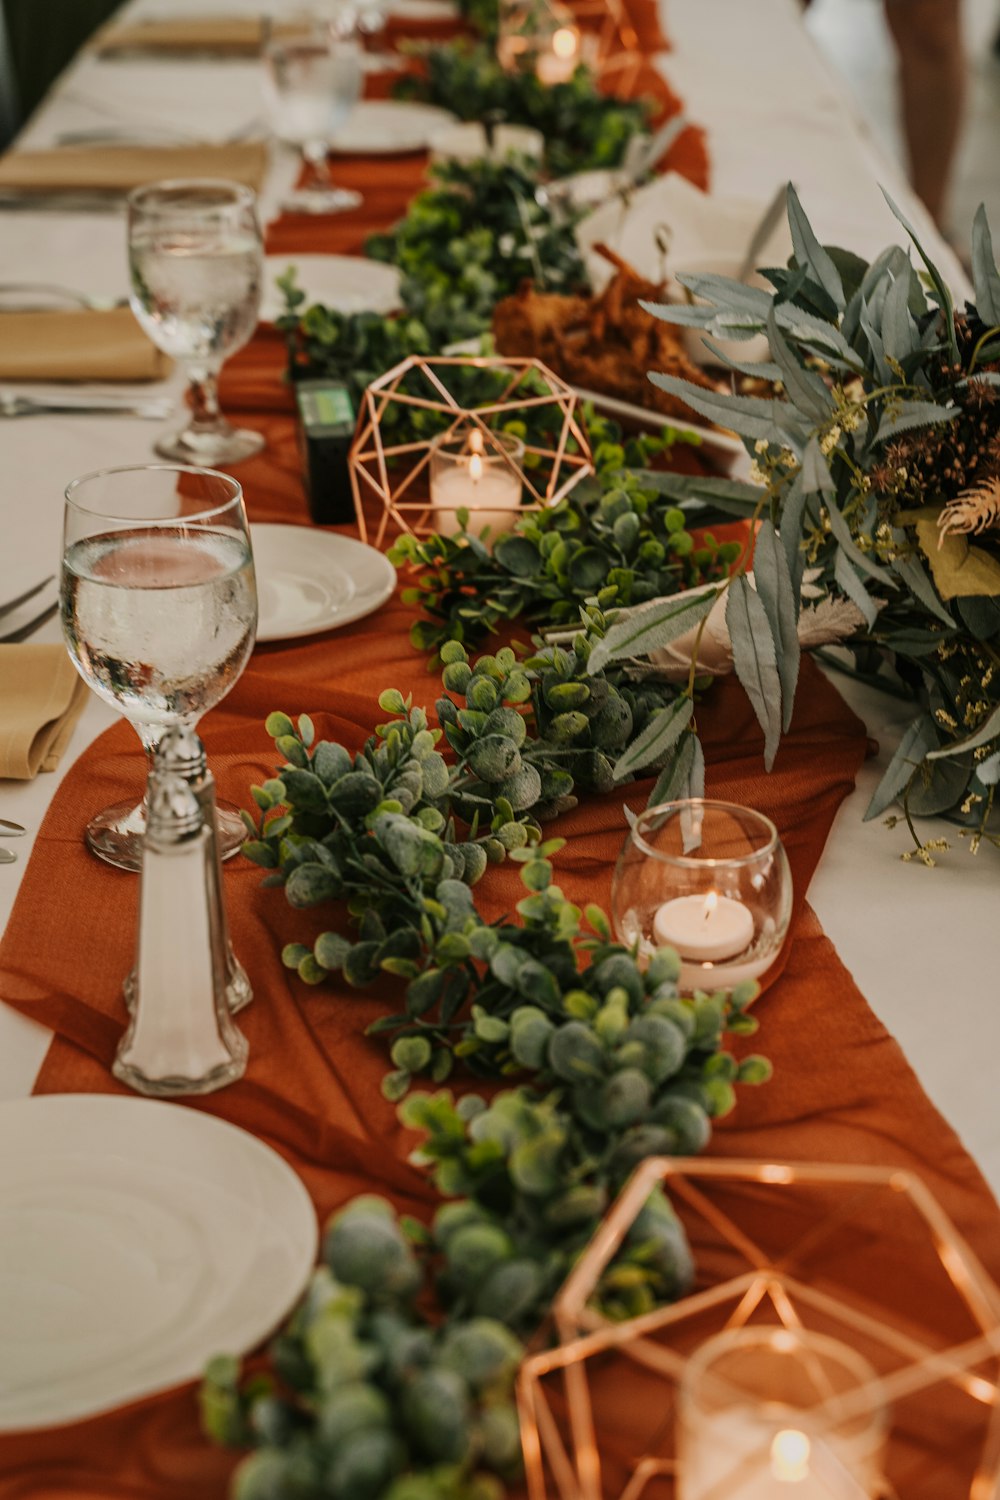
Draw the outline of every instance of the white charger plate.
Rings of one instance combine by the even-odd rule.
[[[311,636],[344,625],[373,612],[392,595],[397,579],[396,570],[382,553],[359,540],[305,526],[260,523],[251,527],[259,603],[258,643]]]
[[[319,1235],[315,1214],[304,1185],[277,1153],[248,1133],[209,1114],[164,1101],[101,1095],[50,1095],[0,1102],[0,1431],[32,1430],[73,1421],[200,1377],[209,1358],[220,1353],[244,1354],[271,1333],[301,1294],[315,1260]]]
[[[376,100],[362,100],[353,110],[345,125],[329,141],[331,151],[343,154],[359,153],[371,155],[412,153],[429,149],[432,137],[446,127],[457,124],[456,115],[438,107],[415,102]]]
[[[284,297],[275,284],[291,265],[297,269],[297,285],[307,294],[308,303],[319,302],[335,311],[347,314],[369,311],[384,315],[399,308],[400,273],[396,267],[357,256],[302,254],[270,255],[265,258],[265,284],[260,314],[261,320],[271,322],[284,313]]]

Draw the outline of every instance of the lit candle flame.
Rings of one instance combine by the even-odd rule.
[[[568,60],[576,54],[579,42],[579,35],[575,28],[569,27],[563,27],[556,30],[552,37],[552,50],[558,58]]]
[[[706,923],[710,920],[718,905],[718,893],[712,889],[706,896],[703,913],[703,919]]]
[[[482,434],[478,428],[474,428],[469,435],[468,445],[471,453],[475,455],[481,455],[484,450],[484,443]]]
[[[786,1429],[778,1432],[773,1439],[771,1447],[771,1462],[772,1474],[775,1479],[787,1482],[800,1482],[809,1478],[811,1445],[809,1438],[805,1433],[792,1429]]]
[[[483,460],[480,454],[474,452],[471,456],[469,462],[469,475],[472,482],[476,484],[481,480],[483,472]]]

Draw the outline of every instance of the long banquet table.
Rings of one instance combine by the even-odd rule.
[[[958,1138],[995,1188],[1000,1182],[1000,1125],[986,1059],[1000,1042],[994,885],[1000,852],[986,846],[976,862],[959,846],[932,871],[899,862],[904,838],[860,817],[908,713],[836,679],[865,728],[818,671],[808,675],[793,732],[771,777],[764,776],[756,733],[736,684],[725,684],[709,708],[709,788],[765,809],[778,821],[792,858],[798,896],[796,926],[782,977],[759,1003],[761,1049],[776,1061],[775,1081],[741,1102],[718,1139],[732,1153],[918,1164],[994,1273],[1000,1272],[990,1200]],[[29,783],[0,783],[0,814],[28,826],[19,863],[0,869],[0,919],[8,922],[0,966],[0,1098],[65,1089],[112,1090],[108,1065],[124,1020],[118,983],[132,955],[136,882],[92,862],[79,841],[88,814],[142,774],[132,732],[92,700],[58,771]],[[766,201],[780,180],[793,178],[821,236],[871,256],[898,233],[877,184],[903,204],[959,292],[964,274],[893,166],[882,159],[803,29],[796,0],[671,0],[663,19],[673,49],[650,60],[706,133],[712,191]],[[383,1057],[358,1035],[380,1006],[368,995],[339,1003],[301,994],[279,965],[278,947],[309,929],[243,864],[226,874],[234,941],[260,997],[245,1019],[253,1056],[248,1080],[212,1100],[210,1107],[268,1139],[298,1165],[322,1214],[373,1180],[413,1209],[428,1201],[428,1187],[405,1162],[405,1138],[377,1089]],[[356,747],[380,716],[374,695],[389,684],[433,697],[433,685],[405,640],[406,609],[395,601],[374,617],[318,640],[259,648],[241,684],[203,726],[223,795],[245,804],[248,785],[270,773],[273,753],[261,724],[270,709],[313,713],[321,731]],[[110,418],[47,417],[4,424],[0,599],[56,570],[63,487],[78,472],[150,459],[153,424]],[[109,122],[168,126],[182,111],[186,129],[221,137],[257,112],[256,65],[245,61],[102,61],[85,54],[67,72],[21,139],[42,146],[63,130]],[[70,1428],[45,1443],[0,1442],[0,1491],[18,1494],[17,1465],[48,1465],[25,1472],[23,1493],[219,1493],[227,1461],[196,1444],[189,1410],[168,1400],[146,1413],[175,1460],[154,1474],[120,1414],[87,1423],[86,1462]],[[120,216],[21,212],[0,214],[0,280],[52,281],[114,296],[126,291],[124,231]],[[281,361],[275,340],[265,334],[226,372],[226,408],[268,432],[268,452],[239,469],[252,520],[307,521],[288,411],[260,409],[259,392]],[[365,209],[319,225],[286,219],[270,224],[268,249],[360,252],[364,233],[399,212],[419,182],[421,162],[402,158],[387,163],[345,160],[341,175],[369,190]],[[625,830],[619,801],[605,798],[565,820],[559,878],[569,893],[606,901],[611,868]],[[270,220],[291,167],[278,159],[261,200]],[[497,914],[514,900],[512,877],[499,871],[489,890]],[[129,16],[163,10],[157,0],[131,0]]]

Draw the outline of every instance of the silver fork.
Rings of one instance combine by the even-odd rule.
[[[56,283],[38,282],[0,282],[0,310],[5,310],[9,298],[13,299],[13,310],[32,311],[48,307],[54,302],[64,301],[89,310],[107,311],[128,305],[128,297],[96,297]]]
[[[131,415],[150,420],[164,420],[174,411],[174,400],[162,398],[117,398],[110,396],[84,396],[74,399],[71,395],[40,398],[23,396],[0,390],[0,418],[12,418],[41,414],[108,414]]]
[[[58,601],[53,603],[27,623],[14,630],[0,636],[0,644],[12,644],[21,642],[27,639],[45,624],[56,612],[58,608]]]
[[[50,575],[39,583],[13,599],[8,601],[0,606],[0,617],[10,614],[33,598],[39,593],[50,583],[54,581],[54,575]],[[0,820],[1,825],[3,820]]]

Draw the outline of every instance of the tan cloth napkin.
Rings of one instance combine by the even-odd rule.
[[[256,190],[262,185],[268,163],[268,148],[264,142],[244,142],[228,144],[173,147],[103,146],[7,152],[0,160],[0,189],[34,194],[76,190],[122,193],[144,183],[173,178],[211,178],[233,180]]]
[[[0,381],[75,381],[92,380],[115,381],[150,381],[164,378],[172,367],[170,359],[152,344],[142,331],[128,307],[105,311],[89,311],[84,309],[0,312]]]
[[[0,778],[30,780],[40,771],[53,771],[56,767],[87,699],[88,689],[72,665],[64,647],[59,644],[0,644]]]
[[[112,25],[102,30],[95,40],[95,50],[102,54],[138,50],[185,52],[208,51],[243,56],[255,56],[260,50],[262,39],[262,23],[259,17],[214,16],[207,15]]]

